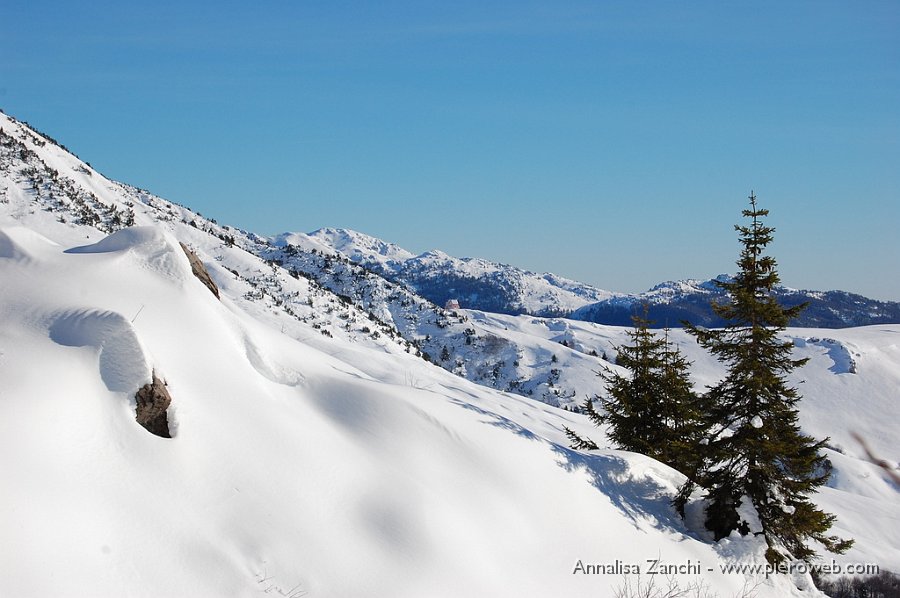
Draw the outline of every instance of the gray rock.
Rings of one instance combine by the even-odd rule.
[[[135,396],[136,402],[136,421],[151,433],[164,438],[171,438],[166,411],[172,400],[164,382],[159,379],[154,372],[151,383],[146,384],[138,390]]]
[[[179,243],[188,258],[191,266],[192,272],[214,295],[218,300],[220,297],[219,290],[217,286],[206,269],[199,257],[183,243]]]

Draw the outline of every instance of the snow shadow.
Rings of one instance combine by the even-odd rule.
[[[554,451],[560,458],[557,463],[569,472],[583,471],[588,473],[592,485],[605,495],[638,529],[645,528],[648,524],[658,529],[673,530],[684,533],[684,526],[671,503],[673,497],[666,488],[648,475],[641,475],[630,467],[628,461],[618,456],[606,454],[596,454],[586,455],[565,447],[551,443]]]
[[[48,329],[50,338],[62,346],[79,347],[89,346],[99,349],[99,369],[101,378],[109,391],[133,393],[151,380],[152,372],[135,332],[130,322],[117,312],[89,309],[63,312],[55,316]]]
[[[650,476],[634,470],[624,458],[609,454],[584,454],[546,440],[508,418],[459,399],[451,399],[451,403],[484,416],[482,423],[507,430],[523,438],[547,443],[558,457],[557,464],[571,473],[586,471],[593,486],[607,497],[613,505],[629,518],[638,530],[649,526],[686,533],[684,525],[671,503],[674,497],[671,491]]]
[[[290,368],[282,366],[268,358],[259,349],[246,332],[243,336],[243,343],[246,356],[251,366],[262,376],[272,382],[282,385],[294,387],[299,385],[304,381],[304,377],[298,372]]]
[[[20,226],[11,226],[0,229],[0,259],[8,259],[15,262],[28,263],[35,260],[35,256],[40,254],[42,250],[58,246],[53,241],[30,229]]]
[[[7,234],[4,231],[0,230],[0,258],[10,259],[16,261],[26,261],[29,257],[26,251],[25,251]]]
[[[494,412],[483,409],[465,401],[454,398],[450,398],[450,402],[461,407],[487,417],[482,423],[507,430],[519,436],[532,440],[541,440],[541,438],[529,430],[509,419]]]
[[[795,337],[791,339],[796,347],[803,347],[810,345],[821,347],[825,349],[829,358],[831,359],[832,365],[828,370],[835,374],[843,374],[850,373],[855,374],[857,370],[857,364],[850,351],[841,341],[829,338],[803,338]]]
[[[337,426],[356,436],[367,436],[371,447],[378,446],[382,439],[390,438],[401,424],[405,411],[395,399],[367,385],[363,385],[353,382],[330,380],[323,384],[320,380],[311,380],[310,385],[311,391],[308,396],[310,404]]]
[[[832,360],[833,365],[828,369],[835,374],[856,373],[856,363],[850,353],[848,348],[838,341],[833,341],[830,339],[825,339],[822,344],[827,348],[828,357]]]

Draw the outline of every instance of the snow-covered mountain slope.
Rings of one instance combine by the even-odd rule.
[[[403,351],[426,357],[444,368],[476,382],[557,403],[558,389],[571,387],[549,362],[518,370],[503,366],[527,350],[469,323],[465,315],[440,308],[401,285],[393,283],[355,263],[327,245],[305,235],[285,236],[274,242],[215,221],[139,189],[108,180],[49,139],[2,114],[5,123],[0,128],[0,199],[16,222],[35,222],[34,227],[63,226],[68,233],[94,239],[130,224],[159,224],[195,250],[220,286],[231,288],[247,310],[257,313],[275,312],[283,319],[298,319],[310,323],[319,334],[349,340],[390,352]]]
[[[848,554],[834,557],[840,563],[877,563],[891,571],[900,571],[900,491],[879,468],[867,462],[864,449],[852,435],[860,434],[877,454],[889,459],[892,469],[899,471],[896,431],[900,410],[900,324],[834,330],[802,328],[787,329],[784,339],[794,342],[796,358],[809,358],[808,364],[793,373],[790,379],[804,397],[799,406],[801,427],[816,438],[830,438],[826,454],[835,467],[832,479],[816,499],[829,511],[839,515],[834,529],[840,536],[856,538],[857,544]],[[515,369],[525,371],[552,363],[552,371],[559,372],[562,380],[541,388],[543,401],[574,407],[603,390],[595,372],[604,367],[615,369],[616,347],[628,342],[627,329],[570,320],[469,312],[470,321],[484,331],[526,348],[518,357]],[[681,329],[669,330],[669,339],[693,362],[692,373],[698,391],[716,382],[723,374],[722,366]],[[601,430],[588,433],[603,447],[609,447]]]
[[[415,351],[392,325],[357,307],[312,280],[259,258],[270,246],[254,234],[218,223],[188,209],[155,196],[144,190],[109,180],[54,142],[5,115],[0,114],[0,205],[3,217],[14,223],[22,223],[39,230],[59,228],[63,236],[90,240],[135,224],[161,226],[196,251],[219,285],[230,288],[249,311],[278,313],[281,317],[306,321],[322,335],[345,338],[391,351]]]
[[[327,247],[347,257],[353,262],[364,264],[396,265],[414,257],[414,254],[396,245],[349,229],[321,228],[309,234],[297,233],[286,233],[276,236],[273,240],[275,245],[282,246],[290,244],[310,249]]]
[[[707,327],[723,326],[723,320],[714,314],[710,306],[711,302],[725,303],[728,297],[714,282],[730,279],[726,274],[710,280],[685,280],[664,282],[643,293],[613,296],[575,310],[569,318],[599,323],[624,326],[631,325],[632,316],[642,314],[646,305],[649,317],[657,327],[679,327],[684,320]],[[808,303],[807,307],[792,324],[799,327],[838,328],[900,323],[900,302],[879,301],[843,291],[813,291],[792,289],[784,286],[777,288],[776,295],[781,303],[790,306]]]
[[[498,313],[555,316],[565,315],[580,307],[612,297],[613,293],[549,273],[539,274],[508,265],[477,258],[456,258],[436,249],[417,256],[394,244],[348,229],[323,228],[308,234],[298,233],[286,233],[273,238],[273,243],[280,246],[290,244],[307,249],[328,247],[351,260],[393,281],[401,284],[435,304],[444,305],[448,300],[456,299],[462,307]]]
[[[4,595],[207,596],[267,594],[340,596],[597,595],[620,581],[616,576],[573,575],[577,561],[642,563],[655,558],[717,566],[721,562],[758,560],[762,546],[748,539],[723,548],[701,540],[674,517],[667,503],[680,475],[642,456],[609,451],[586,455],[566,449],[560,425],[586,428],[574,415],[476,386],[406,354],[392,355],[315,334],[305,343],[293,337],[312,333],[307,324],[293,320],[281,330],[246,312],[227,295],[219,302],[195,280],[173,237],[159,228],[128,229],[77,250],[24,229],[5,227],[0,298],[0,375],[4,381],[1,424],[5,487],[0,522],[4,544],[0,581]],[[173,439],[153,437],[134,422],[133,394],[153,370],[166,381],[172,398]],[[743,575],[705,574],[709,588],[728,596],[744,586]],[[787,579],[776,579],[762,595],[791,591]]]
[[[626,331],[582,322],[445,310],[321,247],[314,253],[289,242],[279,246],[133,188],[110,181],[57,145],[0,114],[0,464],[8,482],[0,492],[0,595],[204,596],[273,594],[318,596],[609,595],[624,582],[620,574],[580,573],[577,563],[647,565],[648,558],[703,567],[676,577],[680,584],[705,583],[712,595],[734,596],[758,581],[757,596],[809,596],[804,576],[761,577],[718,572],[722,564],[762,563],[762,544],[746,537],[712,542],[698,525],[698,502],[685,525],[668,505],[682,476],[647,457],[608,449],[586,452],[568,450],[563,424],[604,444],[604,436],[578,415],[469,382],[415,356],[424,351],[439,363],[444,343],[453,342],[446,367],[499,387],[518,378],[517,391],[566,403],[599,390],[594,370],[609,364]],[[800,352],[813,358],[803,371],[801,422],[814,435],[832,435],[834,480],[818,497],[838,517],[837,531],[858,539],[857,546],[839,562],[871,562],[900,571],[897,492],[879,469],[865,462],[849,432],[858,431],[885,457],[896,458],[898,326],[833,331],[790,330]],[[155,375],[168,383],[171,440],[151,435],[135,421],[135,391]],[[722,370],[687,339],[673,333],[696,362],[697,384],[713,382]],[[195,277],[181,242],[197,254],[219,288],[220,301]]]
[[[581,453],[567,449],[562,425],[590,433],[581,417],[470,383],[405,352],[403,343],[361,342],[355,333],[322,335],[322,321],[291,316],[251,285],[251,277],[230,273],[222,263],[252,272],[256,258],[181,220],[186,214],[139,191],[115,185],[90,170],[96,196],[80,199],[104,226],[114,228],[112,214],[133,211],[137,225],[105,234],[69,220],[67,187],[73,158],[57,153],[51,167],[59,174],[36,189],[23,186],[20,171],[4,171],[0,226],[0,448],[5,481],[0,519],[0,594],[12,596],[416,596],[596,596],[621,583],[619,575],[576,573],[579,562],[646,566],[649,558],[713,568],[712,573],[677,575],[678,584],[700,582],[723,597],[742,591],[747,577],[718,571],[721,564],[760,562],[763,545],[744,539],[714,544],[679,521],[668,504],[681,475],[644,456],[614,451]],[[153,436],[135,422],[135,392],[155,375],[164,380],[172,399],[169,414],[172,438]],[[198,280],[180,243],[193,244],[219,285],[220,301]],[[760,596],[801,595],[788,577],[761,580]],[[328,292],[310,284],[297,287],[298,298],[331,306]],[[257,264],[261,281],[274,276]],[[5,118],[1,128],[19,126]],[[227,237],[233,229],[213,228]],[[264,300],[246,299],[258,291]]]

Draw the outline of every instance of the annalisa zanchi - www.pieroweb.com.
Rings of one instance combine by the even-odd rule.
[[[618,559],[612,562],[602,563],[586,563],[580,559],[575,563],[572,573],[586,575],[697,575],[715,572],[716,567],[703,567],[699,560],[688,560],[680,562],[666,562],[657,557],[640,562],[626,562]],[[880,572],[878,565],[870,563],[843,564],[833,561],[823,563],[785,562],[776,564],[762,563],[720,563],[718,569],[722,574],[751,574],[762,575],[802,573],[876,575]]]

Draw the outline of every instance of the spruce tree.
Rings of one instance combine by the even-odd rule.
[[[833,552],[844,552],[853,542],[826,535],[835,517],[820,510],[808,498],[830,476],[830,464],[820,451],[828,439],[817,440],[800,432],[796,405],[801,396],[786,380],[786,376],[807,361],[792,358],[792,343],[778,338],[790,321],[807,306],[783,307],[772,294],[779,281],[774,258],[763,254],[775,231],[761,222],[769,210],[758,208],[755,195],[750,195],[750,209],[743,211],[743,216],[751,220],[749,226],[735,225],[743,247],[738,261],[739,273],[731,280],[716,283],[728,293],[729,302],[713,305],[714,312],[729,323],[723,329],[707,330],[687,324],[688,333],[727,366],[726,377],[707,391],[708,415],[711,428],[707,449],[708,464],[702,477],[708,500],[706,524],[718,540],[735,530],[764,536],[768,546],[765,557],[772,564],[789,557],[809,561],[817,555],[807,542],[814,539]],[[746,498],[757,511],[759,523],[743,520],[738,509]]]
[[[652,323],[644,317],[634,316],[634,329],[628,332],[631,343],[619,347],[616,363],[629,371],[628,376],[607,370],[600,374],[606,384],[607,397],[598,398],[603,412],[595,410],[592,400],[586,399],[582,409],[597,426],[609,424],[608,436],[617,448],[641,453],[655,458],[691,476],[696,469],[698,443],[702,430],[702,415],[688,375],[689,364],[669,339],[667,329],[664,338],[657,335],[648,328]],[[596,444],[567,429],[565,430],[575,449],[597,448]]]
[[[692,481],[699,470],[701,462],[701,441],[705,437],[706,425],[703,397],[699,397],[693,390],[693,385],[690,379],[690,364],[680,351],[669,339],[669,329],[665,328],[662,349],[662,368],[660,372],[662,389],[661,416],[664,423],[658,459],[687,475]]]

